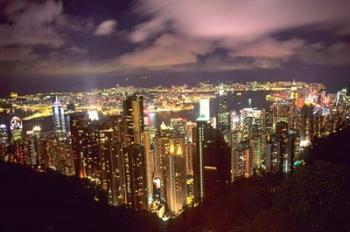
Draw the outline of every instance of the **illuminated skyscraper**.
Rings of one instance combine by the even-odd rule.
[[[284,169],[286,172],[293,171],[294,169],[294,163],[295,159],[298,154],[299,146],[300,142],[297,131],[293,129],[290,129],[288,132],[288,136],[287,155],[288,153],[287,161],[285,165]]]
[[[164,202],[166,199],[165,187],[164,180],[165,170],[166,158],[168,154],[169,137],[162,135],[160,135],[155,137],[155,145],[154,166],[154,170],[155,170],[154,174],[154,178],[159,180],[160,186],[159,193],[160,191],[160,197]]]
[[[52,117],[53,121],[53,129],[60,139],[65,139],[67,130],[66,129],[66,125],[64,111],[62,105],[57,96],[56,95],[55,101],[52,106],[53,113]]]
[[[186,202],[186,192],[187,194],[186,185],[186,166],[184,150],[185,146],[183,138],[177,138],[175,139],[170,139],[169,153],[166,158],[166,171],[165,176],[166,182],[165,180],[166,186],[166,200],[168,208],[172,214],[176,215],[180,213],[184,206]]]
[[[290,103],[286,101],[282,101],[275,103],[272,105],[273,113],[273,128],[276,129],[277,123],[281,122],[282,121],[287,123],[289,122],[290,110]]]
[[[76,175],[81,178],[89,178],[93,180],[98,180],[99,176],[98,136],[99,136],[99,121],[95,120],[91,120],[86,113],[79,113],[71,115],[70,124],[71,135],[72,145],[72,150]]]
[[[205,120],[197,119],[196,136],[195,142],[196,144],[196,153],[194,157],[193,156],[193,161],[194,185],[194,189],[195,201],[203,201],[204,199],[205,193],[204,178],[205,152],[207,139],[208,135],[209,125],[207,121],[208,120]]]
[[[7,128],[5,124],[1,124],[0,127],[0,160],[4,160],[7,151],[7,147],[9,143],[8,134]]]
[[[136,210],[147,210],[148,208],[147,183],[145,158],[144,149],[141,145],[137,144],[130,144],[124,152],[124,164],[125,176],[127,201],[127,205],[132,208]]]
[[[123,103],[123,113],[126,125],[125,129],[126,133],[125,135],[127,140],[127,143],[131,143],[142,144],[142,133],[144,130],[144,123],[143,102],[143,97],[134,95],[132,96],[128,96],[124,102]]]
[[[0,144],[4,146],[7,146],[9,142],[8,135],[7,126],[5,124],[1,124],[0,127]]]
[[[218,94],[219,106],[219,112],[218,110],[216,121],[217,119],[217,128],[220,132],[222,136],[223,136],[226,143],[229,143],[230,139],[229,137],[230,125],[230,115],[227,109],[227,96],[225,92],[222,83],[219,88]]]
[[[206,99],[208,98],[204,99],[200,99],[199,106],[199,111],[200,109],[199,116],[200,120],[202,120],[209,121],[210,117],[210,99]]]
[[[29,153],[28,160],[27,164],[28,164],[33,168],[39,167],[38,166],[40,162],[39,145],[40,140],[41,128],[38,126],[34,126],[32,130],[31,131],[27,131],[27,140],[29,147]]]
[[[145,130],[142,135],[142,138],[145,156],[146,169],[147,183],[147,189],[148,203],[151,203],[153,200],[153,187],[154,167],[154,152],[151,148],[151,134],[149,130]]]
[[[111,117],[105,122],[101,125],[99,132],[99,158],[101,174],[100,178],[101,180],[102,188],[106,191],[108,195],[108,199],[110,204],[116,206],[126,204],[126,190],[123,161],[122,134],[121,129],[122,121],[121,117]]]
[[[294,101],[298,98],[297,92],[297,88],[296,83],[294,78],[290,89],[290,99]]]
[[[280,171],[287,173],[290,169],[288,168],[290,167],[289,165],[288,146],[288,123],[282,121],[277,123],[276,128],[277,141],[279,146],[277,147],[279,148],[278,151],[280,159],[280,167],[279,165]]]
[[[125,146],[124,153],[124,161],[125,179],[127,194],[127,205],[137,210],[148,210],[148,198],[152,198],[148,194],[147,186],[149,183],[147,174],[151,171],[151,166],[147,171],[147,157],[145,148],[146,148],[149,153],[149,137],[145,134],[143,104],[143,97],[141,96],[133,95],[126,98],[123,103],[124,131],[125,131],[124,135],[125,137],[124,142]],[[151,156],[148,153],[147,156]]]
[[[11,137],[11,141],[14,142],[15,142],[22,139],[22,129],[23,127],[22,120],[16,116],[12,118],[10,122]]]

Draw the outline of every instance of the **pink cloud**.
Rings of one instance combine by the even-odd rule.
[[[199,42],[187,41],[184,40],[169,34],[165,34],[160,37],[151,45],[143,48],[139,48],[132,52],[123,55],[118,58],[121,64],[136,68],[144,68],[157,69],[172,66],[190,64],[195,64],[197,61],[197,54],[204,54],[211,50],[208,44]]]
[[[25,61],[37,59],[36,58],[38,57],[34,54],[33,55],[32,49],[29,47],[2,47],[4,48],[0,48],[0,61],[22,61],[27,60]]]
[[[306,1],[302,0],[287,1],[277,0],[262,1],[258,0],[247,1],[243,0],[220,0],[216,1],[208,0],[179,0],[175,1],[167,0],[140,0],[137,11],[147,15],[151,15],[152,19],[147,23],[139,25],[132,34],[143,34],[145,38],[164,29],[163,25],[171,23],[176,32],[185,34],[192,37],[214,40],[230,39],[231,40],[253,40],[259,37],[282,30],[298,27],[322,23],[349,23],[350,17],[348,10],[350,7],[350,2],[345,0],[310,0]]]
[[[63,12],[63,6],[62,2],[50,0],[45,2],[19,1],[13,0],[15,1],[9,1],[4,7],[4,11],[6,16],[11,23],[0,24],[0,46],[15,45],[45,45],[51,47],[60,47],[65,43],[63,35],[62,35],[53,28],[52,23],[58,20],[61,16]]]
[[[232,56],[254,57],[267,58],[288,58],[296,54],[304,45],[305,41],[298,39],[292,39],[284,41],[278,41],[270,38],[266,38],[255,42],[240,46],[237,48],[236,52],[232,52]]]
[[[117,25],[117,21],[113,20],[107,20],[105,21],[104,21],[100,24],[97,27],[94,33],[94,35],[101,36],[109,35],[113,33],[114,32]]]

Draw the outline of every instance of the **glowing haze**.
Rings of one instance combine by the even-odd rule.
[[[290,67],[302,66],[309,70],[317,70],[322,67],[342,76],[348,75],[350,68],[350,1],[344,0],[217,0],[172,0],[102,1],[54,0],[38,1],[16,0],[0,0],[0,67],[2,75],[7,77],[30,76],[56,76],[113,75],[120,72],[127,73],[158,72],[167,73],[171,72],[212,73],[245,71],[268,70],[285,70],[289,72]]]

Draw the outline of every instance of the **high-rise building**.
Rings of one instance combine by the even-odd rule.
[[[141,145],[137,144],[131,144],[124,150],[124,162],[126,189],[127,201],[127,205],[132,208],[136,210],[147,210],[148,208],[147,183],[145,158],[144,149]]]
[[[31,166],[32,168],[36,168],[38,167],[40,163],[39,144],[40,140],[41,128],[40,126],[34,126],[32,130],[31,131],[27,131],[27,141],[29,148],[28,160],[27,164]]]
[[[125,137],[124,142],[125,146],[124,153],[124,161],[125,179],[127,195],[127,205],[137,210],[148,210],[148,202],[149,198],[152,198],[152,190],[146,190],[150,183],[148,174],[152,173],[152,167],[147,167],[147,164],[151,165],[152,161],[150,151],[150,140],[149,136],[145,131],[143,105],[143,97],[141,96],[133,95],[126,98],[123,103],[124,134]]]
[[[126,204],[126,189],[124,172],[124,168],[122,136],[121,128],[122,122],[122,117],[111,117],[105,122],[101,126],[99,132],[99,136],[98,140],[99,144],[99,155],[101,174],[100,178],[102,187],[107,192],[108,196],[109,204],[116,206]]]
[[[179,214],[185,205],[186,201],[186,195],[187,191],[186,186],[186,166],[184,150],[185,146],[184,139],[182,138],[177,138],[173,139],[170,139],[169,149],[169,153],[166,158],[166,169],[165,176],[166,182],[165,180],[166,186],[166,200],[169,211],[174,215]]]
[[[226,143],[229,143],[230,137],[229,139],[230,123],[230,113],[228,112],[227,105],[227,96],[225,92],[222,83],[219,88],[218,95],[219,109],[216,118],[217,124],[217,128],[220,132],[221,134],[224,138]]]
[[[289,162],[288,145],[288,123],[284,122],[285,121],[281,121],[277,123],[276,128],[277,141],[279,145],[279,149],[278,151],[280,159],[280,167],[279,165],[280,171],[287,173],[290,169],[289,170],[290,165]]]
[[[8,132],[7,127],[5,124],[1,124],[0,127],[0,144],[4,146],[7,146],[9,142],[8,136]]]
[[[54,131],[60,139],[64,140],[66,138],[66,134],[67,130],[66,125],[64,110],[61,103],[58,98],[56,95],[55,100],[52,106],[52,110],[53,112],[52,117],[53,129]]]
[[[22,130],[23,126],[22,121],[21,119],[15,116],[11,119],[10,123],[11,137],[11,141],[14,142],[15,142],[22,139]]]
[[[204,200],[205,192],[204,170],[205,160],[205,152],[207,139],[208,135],[209,125],[207,121],[208,120],[202,120],[201,118],[197,119],[196,134],[195,142],[196,146],[196,152],[194,157],[193,158],[193,162],[194,184],[194,193],[195,201],[199,202]]]
[[[147,186],[147,191],[148,203],[151,203],[153,200],[153,188],[154,168],[154,152],[151,147],[151,133],[149,130],[145,130],[142,135],[142,141],[144,149],[145,159],[146,168]]]
[[[7,127],[5,124],[1,124],[0,127],[0,160],[4,160],[7,152],[7,148],[9,143]]]
[[[142,144],[142,134],[144,130],[144,123],[143,102],[143,97],[141,96],[134,95],[132,96],[128,96],[124,102],[123,103],[123,113],[125,121],[126,126],[125,127],[125,134],[127,142],[125,143],[131,143]]]
[[[210,117],[210,99],[206,98],[204,99],[200,99],[199,106],[199,116],[200,120],[207,121],[209,121]]]
[[[90,178],[91,180],[98,181],[100,176],[99,169],[98,140],[99,136],[99,120],[93,120],[85,113],[78,113],[71,115],[70,124],[73,157],[74,161],[75,173],[78,177],[83,178]]]

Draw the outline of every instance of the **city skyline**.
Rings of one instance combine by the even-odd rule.
[[[0,121],[0,161],[28,166],[39,173],[53,171],[63,175],[87,181],[106,194],[107,203],[115,207],[123,206],[138,211],[147,211],[156,215],[164,221],[177,218],[181,214],[199,206],[209,198],[221,193],[221,188],[227,188],[233,184],[247,178],[269,175],[291,175],[304,165],[308,151],[318,139],[326,138],[349,127],[349,85],[334,93],[328,91],[323,84],[294,81],[288,82],[254,82],[238,83],[232,82],[218,83],[202,82],[195,86],[186,85],[166,87],[139,88],[132,86],[118,86],[107,89],[96,89],[92,91],[55,93],[40,93],[22,96],[13,92],[9,97],[0,99],[1,108]],[[101,201],[96,193],[94,201]]]
[[[350,226],[350,144],[350,0],[57,0],[0,0],[0,185],[0,231],[263,231],[350,231]]]

